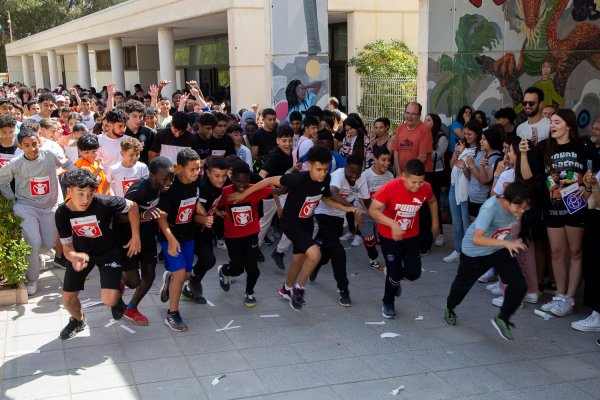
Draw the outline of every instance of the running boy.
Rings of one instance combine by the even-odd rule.
[[[138,139],[127,136],[120,143],[120,149],[121,161],[111,166],[106,175],[108,184],[110,185],[112,192],[115,196],[124,197],[131,185],[141,178],[147,178],[149,173],[148,168],[144,163],[138,161],[143,148],[143,144]]]
[[[254,292],[254,287],[260,274],[257,263],[258,253],[258,234],[260,230],[258,212],[258,205],[261,200],[271,195],[274,190],[270,187],[265,187],[244,198],[241,202],[233,202],[226,200],[231,193],[243,193],[246,188],[254,186],[250,184],[250,167],[244,162],[237,162],[232,169],[232,184],[223,188],[223,193],[217,207],[225,209],[224,228],[224,235],[228,251],[230,263],[218,267],[220,286],[225,291],[229,291],[230,287],[229,276],[240,276],[245,270],[247,274],[245,297],[245,306],[251,308],[256,306],[256,298]]]
[[[364,171],[362,175],[365,179],[367,184],[370,199],[372,199],[377,191],[386,183],[395,178],[389,170],[391,163],[391,154],[386,146],[381,146],[373,151],[373,160],[374,162],[372,167]],[[376,246],[377,242],[376,235],[376,222],[368,213],[359,202],[359,207],[361,208],[362,222],[359,226],[361,235],[370,261],[370,268],[379,270],[380,266],[378,259],[379,255]]]
[[[75,166],[81,169],[85,169],[90,171],[92,175],[98,182],[96,189],[98,194],[110,194],[110,187],[107,181],[102,164],[96,160],[99,143],[97,137],[92,134],[84,134],[77,140],[77,146],[81,157],[76,160]]]
[[[283,231],[293,244],[293,253],[292,262],[289,268],[286,282],[279,292],[282,297],[290,301],[291,308],[299,311],[305,303],[304,298],[304,286],[310,275],[320,260],[321,254],[319,247],[313,239],[313,218],[315,209],[321,199],[329,205],[345,212],[356,212],[357,208],[344,206],[330,199],[330,178],[327,173],[331,156],[330,151],[323,147],[315,146],[308,151],[308,170],[301,173],[270,177],[248,188],[242,193],[234,193],[227,199],[235,203],[241,201],[251,194],[269,186],[285,186],[289,189],[288,197],[282,212],[281,225]]]
[[[169,190],[160,196],[158,207],[163,212],[158,220],[159,231],[158,239],[165,257],[165,270],[160,295],[161,302],[169,301],[169,308],[164,322],[171,330],[183,332],[187,330],[187,326],[183,321],[180,315],[178,306],[183,285],[192,270],[194,254],[194,234],[193,215],[199,211],[198,202],[199,192],[196,183],[200,169],[200,159],[197,152],[187,147],[179,151],[177,155],[177,162],[179,169]]]
[[[527,289],[526,283],[514,254],[527,249],[521,238],[511,238],[511,229],[524,214],[529,207],[531,196],[530,190],[526,183],[520,182],[514,182],[507,186],[502,197],[493,196],[484,202],[475,221],[471,225],[463,238],[461,258],[456,277],[453,282],[446,302],[444,319],[450,325],[456,325],[456,315],[454,310],[462,301],[479,277],[491,267],[497,271],[503,283],[507,285],[504,295],[504,300],[498,316],[494,317],[491,322],[501,336],[507,340],[513,340],[510,319],[523,300]]]
[[[393,300],[401,294],[400,280],[405,279],[413,281],[419,278],[422,270],[419,249],[419,209],[427,202],[432,215],[432,232],[435,238],[439,232],[439,225],[437,209],[438,205],[429,183],[425,182],[425,166],[419,159],[408,160],[401,177],[392,180],[385,184],[376,192],[369,208],[369,215],[376,221],[382,250],[385,257],[387,271],[385,285],[385,291],[383,299],[382,316],[389,319],[397,318]]]
[[[18,146],[23,153],[14,158],[0,169],[0,191],[3,196],[14,200],[13,210],[15,215],[22,218],[21,225],[23,237],[32,249],[28,258],[29,266],[26,272],[28,295],[34,295],[37,291],[37,282],[40,270],[40,256],[44,249],[54,248],[56,236],[56,226],[54,222],[54,213],[62,197],[57,174],[57,167],[62,167],[68,170],[76,169],[69,160],[56,154],[49,150],[43,150],[37,132],[23,127],[17,136]],[[14,192],[10,185],[14,178]]]
[[[60,333],[61,340],[69,339],[85,328],[86,320],[78,297],[79,291],[83,290],[86,278],[96,264],[100,270],[101,297],[104,304],[111,308],[113,318],[117,320],[122,317],[126,307],[122,299],[119,289],[121,278],[121,254],[115,245],[111,227],[115,213],[127,213],[132,233],[130,241],[123,247],[127,249],[127,255],[131,257],[140,252],[139,223],[140,219],[138,206],[132,201],[117,197],[109,197],[95,194],[98,183],[88,170],[76,170],[66,174],[65,181],[70,198],[56,209],[55,221],[66,258],[71,262],[66,269],[63,287],[63,305],[71,316],[68,323]]]

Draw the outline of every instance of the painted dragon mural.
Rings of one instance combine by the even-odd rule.
[[[595,78],[600,78],[600,27],[595,22],[600,16],[594,0],[469,0],[474,9],[482,14],[463,14],[454,35],[458,51],[452,57],[443,53],[438,61],[441,80],[433,91],[432,102],[435,109],[445,99],[448,112],[452,112],[470,100],[464,97],[473,83],[486,77],[496,78],[501,88],[506,91],[518,111],[523,96],[524,80],[533,79],[532,83],[544,91],[546,102],[559,106],[565,105],[565,97],[572,74],[582,63],[587,63],[592,67]],[[496,47],[502,39],[508,40],[497,22],[490,22],[486,16],[496,15],[500,8],[509,29],[517,33],[522,40],[520,52],[499,53]],[[459,76],[454,83],[449,83],[449,74]],[[600,96],[600,87],[595,93]]]

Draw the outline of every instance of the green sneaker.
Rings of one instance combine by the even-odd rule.
[[[445,322],[449,325],[456,325],[456,315],[454,311],[455,310],[450,310],[446,304],[445,309],[445,313],[444,318]]]
[[[501,336],[503,338],[506,340],[512,341],[513,340],[513,336],[510,327],[515,325],[511,323],[507,323],[503,320],[497,316],[492,319],[491,320],[492,325],[493,325]]]

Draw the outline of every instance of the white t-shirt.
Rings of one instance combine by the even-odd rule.
[[[251,169],[253,168],[252,157],[251,152],[249,148],[243,145],[239,145],[241,146],[236,151],[237,156],[239,157],[249,165]]]
[[[116,139],[109,138],[106,134],[101,134],[103,135],[98,136],[98,141],[100,146],[97,152],[97,161],[101,162],[103,167],[105,171],[109,170],[112,165],[119,163],[122,159],[120,152],[120,144],[124,137]]]
[[[538,136],[537,142],[547,139],[549,137],[550,127],[550,120],[544,117],[541,120],[534,124],[530,124],[527,121],[521,124],[517,128],[517,136],[530,140],[532,136],[532,128],[536,127]]]
[[[91,113],[87,115],[80,113],[80,115],[82,118],[82,122],[90,131],[94,128],[95,124],[94,119],[94,115],[95,114]]]
[[[149,173],[148,167],[143,163],[138,161],[133,167],[129,168],[124,167],[120,162],[111,166],[106,173],[107,181],[116,197],[123,197],[127,191],[128,188],[139,179],[148,177]]]
[[[346,200],[351,203],[358,199],[369,199],[369,192],[367,183],[363,174],[355,182],[354,186],[350,186],[345,176],[345,172],[344,168],[339,168],[331,174],[331,178],[330,187],[337,187],[341,196]],[[343,218],[345,217],[345,212],[342,211],[329,206],[322,201],[320,201],[315,213],[328,215]]]
[[[510,168],[502,172],[499,177],[493,189],[494,193],[497,195],[503,195],[505,190],[504,185],[505,183],[509,183],[509,184],[515,181],[515,173],[514,169]]]
[[[79,154],[76,140],[70,140],[68,145],[64,146],[64,150],[65,154],[73,163],[79,158]]]
[[[39,114],[35,114],[33,115],[26,119],[29,119],[39,122],[42,118]]]
[[[395,178],[390,171],[386,171],[383,175],[379,175],[374,172],[372,168],[369,168],[362,173],[361,178],[365,177],[363,178],[366,180],[369,196],[372,200],[375,194],[384,184]],[[362,206],[362,205],[358,199],[355,203],[356,207],[360,207],[363,212],[366,212]]]

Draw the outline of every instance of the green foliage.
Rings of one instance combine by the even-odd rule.
[[[433,94],[433,106],[436,111],[441,101],[445,99],[447,114],[454,115],[460,107],[468,103],[467,93],[473,80],[482,76],[484,72],[481,67],[476,61],[476,56],[480,55],[486,48],[490,52],[494,45],[498,44],[502,36],[500,28],[496,23],[488,21],[484,16],[467,14],[460,18],[458,28],[455,35],[455,41],[458,52],[452,57],[446,54],[441,55],[439,59],[439,72],[445,77],[437,84]]]
[[[417,85],[416,76],[409,76],[401,77],[395,76],[386,78],[376,77],[361,77],[361,88],[362,90],[361,103],[357,108],[367,126],[371,126],[377,118],[384,116],[389,118],[392,124],[392,130],[403,121],[404,111],[407,104],[412,101],[416,101]]]
[[[385,43],[382,39],[377,41],[367,44],[361,52],[356,56],[349,60],[348,65],[355,67],[358,74],[366,76],[378,76],[405,75],[416,76],[418,63],[417,56],[403,42],[396,40],[392,40],[391,43]]]
[[[22,238],[20,225],[21,219],[13,214],[11,200],[0,196],[0,284],[15,284],[24,282],[25,278],[24,274],[29,265],[26,257],[31,253],[31,247]]]
[[[17,40],[54,27],[125,1],[126,0],[0,0],[0,42],[0,71],[6,71],[6,65],[4,44],[10,42],[10,38],[7,12],[11,13],[13,40]]]

